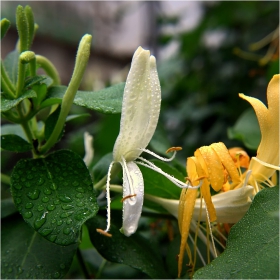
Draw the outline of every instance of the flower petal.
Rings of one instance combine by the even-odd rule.
[[[274,75],[270,82],[268,86],[267,92],[268,108],[259,100],[255,98],[246,96],[243,94],[239,94],[239,96],[247,101],[251,104],[255,111],[257,116],[260,127],[262,137],[261,142],[258,148],[257,154],[257,158],[266,163],[278,166],[279,164],[279,79],[280,75]],[[264,181],[264,178],[270,178],[275,171],[272,169],[266,167],[259,163],[255,161],[251,161],[250,167],[248,168],[252,170],[252,181],[254,177],[254,179],[260,182]],[[259,174],[263,174],[260,178]],[[249,184],[251,181],[249,178]]]
[[[154,56],[150,56],[150,52],[139,47],[136,51],[133,57],[131,68],[128,75],[124,91],[120,129],[120,132],[115,144],[113,153],[114,161],[121,161],[122,156],[128,161],[135,160],[141,153],[140,148],[144,149],[150,141],[154,133],[158,120],[160,110],[161,96],[161,92],[159,80],[156,67],[156,60]]]
[[[238,189],[225,192],[212,196],[212,200],[216,210],[217,216],[217,222],[226,223],[235,223],[239,221],[245,214],[248,210],[252,202],[251,198],[254,192],[254,188],[248,185]],[[193,215],[194,219],[198,219],[200,212],[200,202],[197,198],[195,205],[195,209]],[[205,204],[202,208],[202,212],[201,221],[207,221],[206,211],[205,210]]]
[[[214,150],[211,147],[205,146],[202,147],[195,151],[195,157],[197,157],[201,165],[204,170],[207,170],[208,174],[208,178],[210,182],[212,187],[215,191],[219,191],[223,186],[224,180],[224,176],[223,167],[221,161]]]
[[[227,171],[230,176],[232,181],[236,183],[239,183],[240,181],[239,175],[236,167],[228,151],[228,150],[224,144],[225,143],[220,142],[218,143],[214,143],[210,145],[211,149],[212,147],[220,159],[223,165]]]
[[[123,167],[123,225],[121,230],[126,236],[130,236],[132,234],[137,230],[138,224],[139,219],[141,215],[143,203],[144,187],[144,183],[142,174],[138,166],[133,162],[124,163],[126,162],[122,163]]]

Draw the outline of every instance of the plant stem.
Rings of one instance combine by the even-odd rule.
[[[11,181],[10,176],[9,176],[5,174],[1,173],[1,182],[5,184],[10,185],[11,183]]]
[[[107,262],[107,260],[105,259],[103,259],[101,264],[95,276],[96,279],[99,279]]]
[[[77,251],[77,258],[83,272],[86,279],[91,279],[90,275],[84,261],[80,248],[78,248]]]
[[[48,60],[48,59],[43,56],[39,55],[36,55],[36,60],[38,65],[39,64],[44,71],[45,71],[47,75],[51,77],[53,81],[53,84],[51,85],[58,85],[61,83],[59,75],[57,70],[53,64],[53,63]]]

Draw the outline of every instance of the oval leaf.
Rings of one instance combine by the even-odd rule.
[[[80,233],[80,228],[85,221],[96,214],[98,207],[89,172],[82,159],[76,154],[67,150],[62,150],[51,154],[45,158],[35,159],[22,159],[16,164],[11,177],[12,192],[13,198],[17,208],[26,222],[43,236],[50,241],[60,245],[67,245],[78,242]]]
[[[107,88],[105,88],[99,91],[89,92],[91,91],[77,91],[76,95],[73,102],[76,105],[88,108],[89,109],[97,111],[102,113],[111,114],[121,113],[123,92],[125,83],[121,83]],[[66,91],[67,87],[63,86],[55,86],[50,88],[48,95],[45,101],[41,105],[42,107],[46,107],[57,103],[61,103],[61,101]]]
[[[6,135],[1,135],[1,148],[9,151],[18,152],[26,152],[31,150],[32,149],[32,145],[17,135],[12,134],[8,134]]]
[[[6,98],[2,93],[1,96],[1,107],[0,112],[5,112],[16,106],[18,104],[23,100],[27,98],[32,98],[37,96],[36,92],[32,90],[28,90],[24,92],[19,98],[15,99],[10,99]]]
[[[9,77],[14,85],[15,85],[17,81],[18,69],[19,53],[16,48],[15,50],[9,53],[6,57],[3,63]]]
[[[7,218],[2,220],[1,243],[1,279],[52,279],[63,278],[70,268],[74,255],[79,244],[74,244],[70,246],[60,246],[50,242],[45,239],[25,223],[20,216],[15,215],[10,219]]]
[[[279,187],[274,187],[265,189],[258,193],[255,197],[250,208],[244,217],[235,225],[231,229],[228,239],[225,251],[208,265],[198,270],[194,275],[194,279],[279,279],[279,218],[274,214],[279,212]]]
[[[159,255],[152,249],[152,245],[150,242],[139,235],[137,233],[129,237],[127,237],[120,232],[118,227],[112,224],[110,230],[112,237],[107,237],[96,232],[96,228],[106,228],[106,219],[99,216],[97,216],[92,219],[88,220],[86,224],[88,227],[91,241],[100,254],[106,259],[112,262],[125,264],[140,270],[148,275],[153,279],[169,278],[165,270]]]

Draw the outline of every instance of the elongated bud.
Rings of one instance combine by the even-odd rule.
[[[31,7],[28,5],[27,5],[24,10],[28,26],[28,49],[30,48],[34,37],[34,30],[35,26],[34,25],[34,16]]]
[[[29,39],[29,35],[28,24],[25,12],[22,6],[20,4],[17,8],[16,13],[16,24],[19,37],[19,51],[20,53],[29,49],[28,48],[29,42],[28,44]]]
[[[10,25],[11,25],[9,20],[5,18],[1,20],[1,39],[4,39],[2,38],[6,35],[8,28],[9,30]]]

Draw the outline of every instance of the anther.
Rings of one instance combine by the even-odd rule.
[[[169,148],[166,152],[167,153],[171,152],[178,151],[182,150],[182,147],[173,147]]]
[[[108,237],[112,237],[112,234],[109,233],[101,229],[96,229],[97,232],[103,235]]]
[[[137,195],[135,194],[131,195],[129,195],[121,199],[121,203],[122,202],[127,199],[133,197],[135,197]]]

